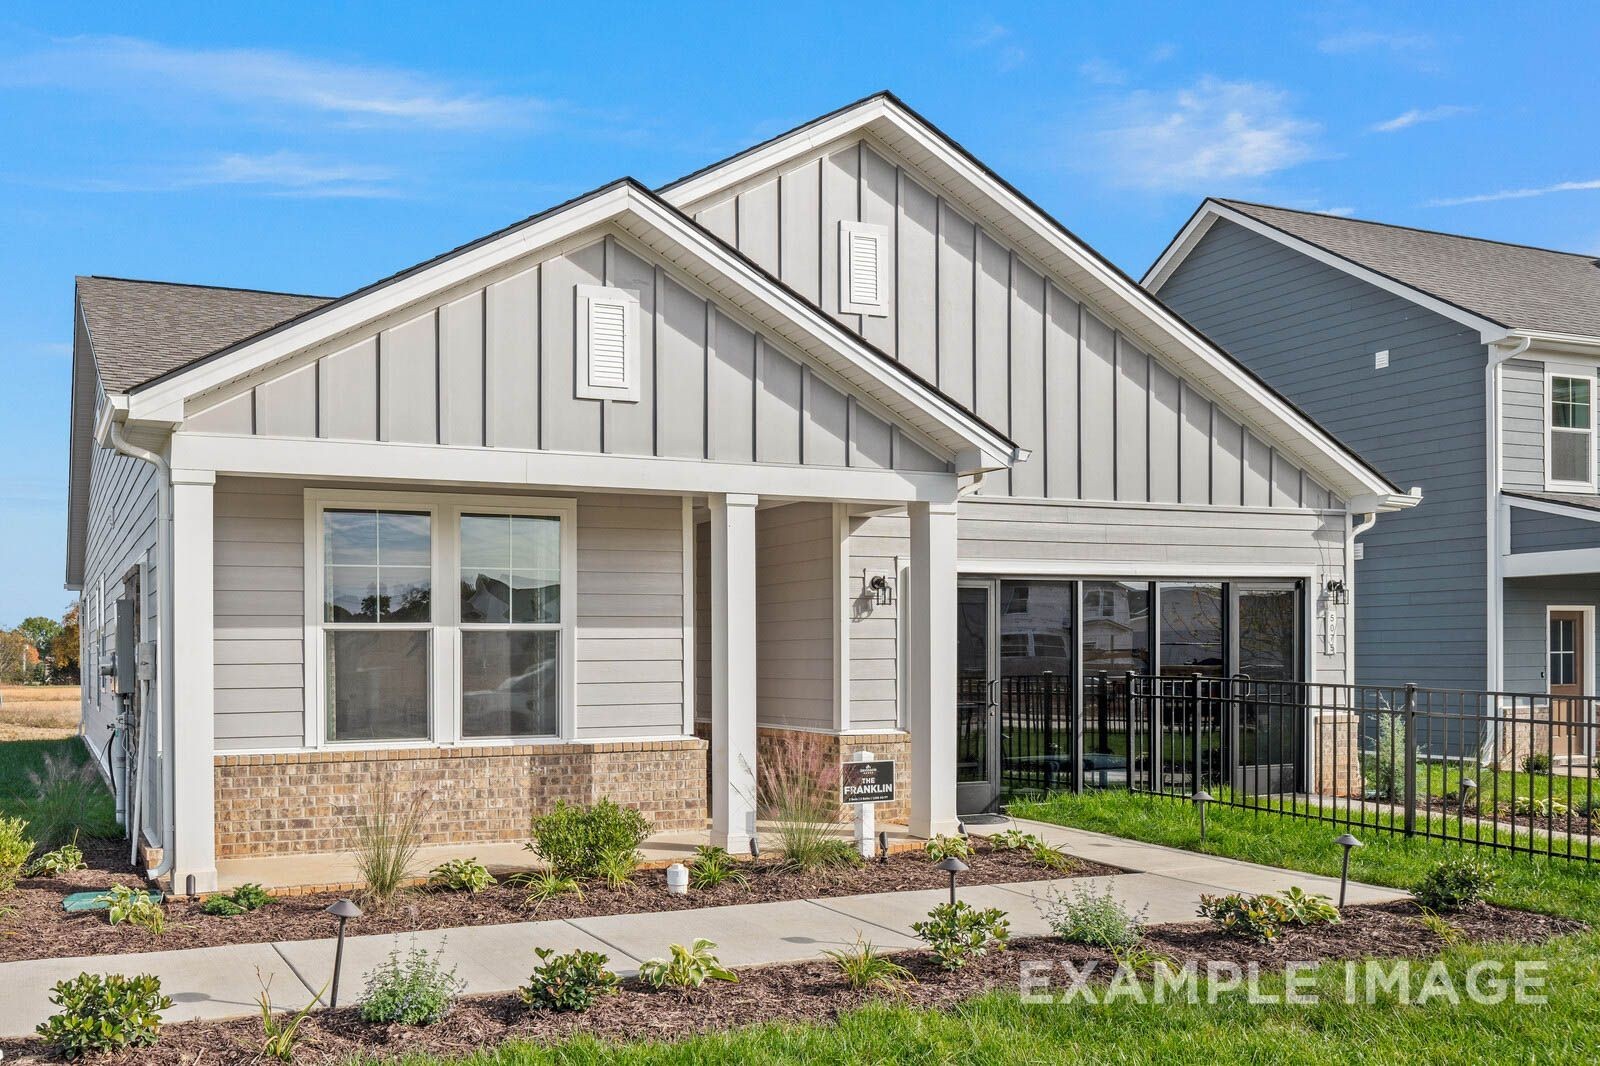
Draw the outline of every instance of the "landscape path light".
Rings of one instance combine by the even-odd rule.
[[[1336,838],[1335,843],[1341,846],[1343,850],[1338,906],[1341,911],[1345,904],[1346,894],[1349,872],[1350,855],[1353,848],[1362,846],[1361,842],[1351,834],[1346,833]]]
[[[969,869],[968,865],[958,858],[952,855],[947,857],[939,862],[937,868],[946,871],[949,876],[950,902],[953,906],[956,902],[957,879],[958,874]]]
[[[1464,808],[1466,804],[1468,794],[1477,788],[1477,784],[1474,779],[1463,777],[1460,781],[1458,803],[1460,807]]]
[[[1206,805],[1214,799],[1208,792],[1201,790],[1194,793],[1190,799],[1198,809],[1200,842],[1205,843],[1207,822],[1206,817]]]
[[[342,957],[345,939],[345,929],[347,921],[352,918],[360,917],[362,912],[359,906],[349,899],[341,899],[325,908],[325,912],[336,917],[338,921],[337,943],[329,1006],[329,1010],[337,1008],[340,974],[342,966]]]

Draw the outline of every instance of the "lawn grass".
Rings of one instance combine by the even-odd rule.
[[[40,817],[40,806],[30,774],[43,774],[47,755],[78,765],[86,764],[90,757],[80,739],[74,737],[66,739],[44,740],[19,740],[0,742],[0,817],[23,817],[33,823]],[[115,817],[115,803],[109,790],[97,777],[93,786],[82,791],[88,796],[70,816],[87,836],[116,837],[121,833]]]

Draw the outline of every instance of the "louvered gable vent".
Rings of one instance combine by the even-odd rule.
[[[579,398],[637,402],[639,397],[638,368],[638,304],[635,295],[624,290],[597,286],[580,286],[578,292],[584,327],[579,334],[583,340],[580,362],[581,371],[576,391]]]
[[[885,280],[885,263],[888,235],[886,227],[865,223],[842,221],[840,225],[840,311],[884,317],[888,313]]]

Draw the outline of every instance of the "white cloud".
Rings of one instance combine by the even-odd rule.
[[[1079,64],[1078,73],[1086,80],[1096,85],[1111,86],[1126,84],[1128,78],[1127,72],[1117,65],[1103,58],[1093,57]]]
[[[1319,50],[1328,54],[1347,54],[1372,51],[1386,51],[1395,53],[1414,52],[1431,50],[1436,43],[1429,34],[1410,32],[1389,32],[1369,30],[1352,30],[1329,35],[1317,42]]]
[[[1471,113],[1476,109],[1459,105],[1441,105],[1427,109],[1410,109],[1390,119],[1375,124],[1370,128],[1375,132],[1397,132],[1420,124],[1441,121]]]
[[[330,61],[266,49],[188,49],[130,37],[85,36],[60,40],[47,49],[9,61],[0,83],[55,86],[72,89],[151,94],[160,98],[206,99],[323,115],[345,126],[407,126],[449,129],[477,129],[528,125],[551,106],[539,99],[480,93],[410,70]]]
[[[1253,82],[1230,82],[1208,76],[1189,87],[1169,92],[1138,91],[1115,104],[1102,117],[1098,138],[1107,153],[1098,163],[1120,184],[1158,190],[1216,192],[1218,182],[1267,176],[1313,158],[1320,126],[1291,112],[1289,94],[1272,86]]]
[[[1027,49],[1016,42],[1015,36],[1010,27],[992,21],[982,25],[967,41],[969,48],[991,52],[994,56],[1000,72],[1008,72],[1022,66],[1029,57]]]
[[[172,193],[230,186],[271,195],[313,198],[387,198],[401,195],[394,172],[382,167],[316,159],[286,150],[263,154],[227,153],[198,163],[159,167],[133,166],[120,169],[117,177],[46,181],[12,178],[21,183],[92,193]]]
[[[1600,190],[1600,179],[1560,182],[1544,186],[1505,190],[1489,193],[1447,198],[1439,198],[1428,201],[1426,206],[1445,207],[1539,197],[1555,193]]]

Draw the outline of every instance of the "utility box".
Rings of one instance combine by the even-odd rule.
[[[133,695],[137,689],[137,653],[136,648],[137,626],[137,602],[128,596],[116,600],[116,626],[114,652],[114,692],[118,695]]]

